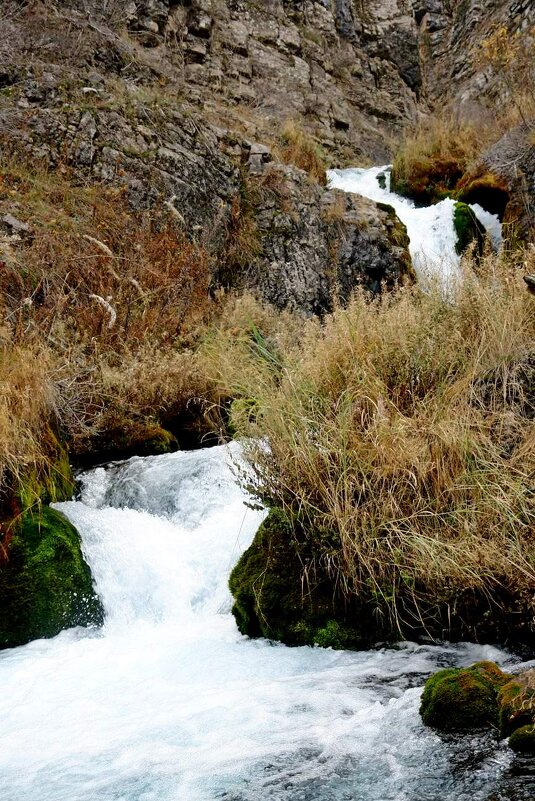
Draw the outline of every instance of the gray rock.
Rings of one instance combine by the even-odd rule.
[[[373,293],[379,293],[384,285],[389,288],[414,278],[407,248],[408,240],[401,224],[393,214],[379,208],[375,203],[358,196],[324,188],[310,181],[305,172],[292,167],[274,163],[267,166],[258,186],[260,199],[255,209],[255,218],[261,241],[261,252],[242,277],[244,285],[278,308],[297,310],[307,315],[324,314],[332,309],[335,298],[345,304],[356,287],[360,286]]]

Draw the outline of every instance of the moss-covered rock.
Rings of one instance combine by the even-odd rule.
[[[312,564],[311,555],[313,549],[304,534],[281,509],[272,509],[268,517],[261,526],[252,544],[242,556],[231,575],[229,585],[235,600],[233,611],[239,630],[244,634],[254,637],[262,636],[294,645],[317,644],[324,647],[343,648],[356,648],[362,645],[363,639],[354,609],[345,604],[344,600],[336,594],[326,573]]]
[[[414,159],[408,165],[403,158],[399,156],[394,161],[391,177],[391,190],[411,199],[418,205],[424,206],[436,203],[451,195],[463,173],[463,166],[456,158],[443,156],[423,156],[419,159]]]
[[[26,512],[10,534],[7,544],[3,543],[2,560],[0,564],[0,648],[16,646],[37,638],[54,636],[63,629],[77,625],[100,625],[103,620],[103,611],[100,601],[93,588],[90,570],[82,555],[78,532],[60,512],[45,506],[38,511]]]
[[[457,236],[456,250],[458,254],[462,254],[467,248],[474,244],[476,255],[482,255],[485,241],[485,229],[479,221],[471,207],[465,203],[457,202],[454,208],[454,226]]]
[[[535,724],[527,725],[515,730],[509,738],[509,745],[514,752],[522,753],[535,754]]]
[[[469,668],[458,669],[452,668],[441,670],[429,678],[425,686],[421,702],[420,713],[425,724],[440,731],[467,731],[498,725],[498,708],[497,697],[500,689],[512,678],[503,672],[492,662],[484,661],[475,664]]]
[[[176,451],[179,447],[177,439],[171,432],[158,425],[141,422],[133,422],[126,426],[110,430],[92,442],[89,452],[78,454],[78,461],[82,464],[95,463],[129,458],[134,455],[139,456],[157,455]]]
[[[497,701],[499,712],[499,729],[502,737],[508,736],[518,729],[533,723],[535,719],[535,670],[531,670],[517,676],[512,677],[510,681],[503,685],[498,694]]]

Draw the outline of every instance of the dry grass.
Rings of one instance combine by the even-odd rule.
[[[48,458],[46,439],[48,421],[55,416],[57,407],[57,394],[50,372],[50,358],[46,350],[39,347],[17,347],[0,340],[0,486],[13,479],[17,481],[22,475],[31,471],[38,471],[45,466]]]
[[[441,199],[453,191],[458,181],[481,152],[485,145],[494,140],[491,134],[486,140],[480,129],[470,124],[462,124],[450,116],[433,116],[422,122],[416,129],[407,134],[395,156],[392,173],[393,188],[422,202],[433,202]]]
[[[395,616],[398,598],[410,596],[417,603],[449,601],[459,590],[472,589],[490,593],[497,585],[534,588],[535,582],[535,498],[535,396],[535,304],[518,275],[510,273],[493,259],[488,258],[477,279],[470,270],[450,301],[437,290],[424,294],[416,289],[405,289],[371,303],[358,294],[346,310],[337,311],[322,324],[310,321],[288,329],[278,315],[266,315],[254,325],[221,329],[207,349],[209,362],[225,395],[241,398],[233,404],[233,423],[240,434],[263,444],[247,446],[258,497],[293,511],[321,544],[318,557],[348,592],[373,596]]]
[[[47,459],[47,449],[42,433],[51,421],[56,429],[59,421],[74,450],[90,449],[93,437],[111,428],[128,427],[141,421],[157,422],[170,417],[207,390],[206,381],[200,376],[190,347],[218,305],[209,297],[211,262],[203,246],[185,236],[179,221],[164,207],[142,215],[129,214],[120,192],[102,187],[73,184],[70,176],[11,160],[0,165],[0,209],[14,211],[31,229],[20,241],[5,239],[0,244],[0,293],[4,324],[0,334],[2,350],[2,409],[0,413],[0,477],[20,475],[30,465]]]
[[[273,151],[276,158],[284,163],[293,165],[305,171],[315,181],[323,185],[327,184],[326,171],[326,160],[321,148],[312,136],[293,120],[287,120],[282,129],[279,140],[274,147]]]

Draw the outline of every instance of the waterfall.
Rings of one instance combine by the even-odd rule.
[[[421,687],[427,674],[445,665],[466,665],[483,658],[509,664],[515,659],[494,647],[465,644],[436,646],[407,643],[360,652],[343,652],[311,647],[290,648],[263,640],[249,640],[237,633],[226,580],[235,561],[250,542],[264,514],[249,507],[246,493],[236,484],[234,467],[241,458],[238,444],[201,451],[142,458],[89,471],[82,478],[81,499],[56,505],[77,527],[107,615],[101,630],[74,629],[0,654],[0,798],[4,801],[275,801],[340,801],[344,799],[418,801],[457,801],[461,798],[484,801],[508,768],[512,752],[492,740],[444,742],[420,723],[418,710]]]
[[[459,275],[460,256],[456,252],[457,236],[453,222],[455,201],[449,198],[430,206],[419,208],[410,200],[394,193],[390,189],[391,169],[389,165],[367,169],[358,168],[328,171],[329,187],[358,194],[377,202],[385,203],[393,207],[400,220],[405,224],[410,242],[409,248],[414,267],[421,281],[437,275],[445,285]],[[486,230],[493,246],[497,249],[501,243],[501,224],[498,217],[487,212],[475,203],[471,207],[478,219]]]

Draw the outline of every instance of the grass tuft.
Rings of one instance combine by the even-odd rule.
[[[491,594],[496,587],[533,589],[535,582],[535,498],[533,492],[535,477],[535,304],[522,285],[521,276],[507,271],[495,257],[485,257],[476,276],[469,270],[450,298],[445,298],[437,288],[425,293],[409,287],[371,302],[358,293],[347,308],[328,316],[324,322],[304,321],[289,328],[281,316],[252,308],[250,300],[238,303],[234,314],[251,318],[247,326],[220,327],[205,353],[223,396],[248,399],[232,406],[234,427],[248,441],[247,452],[255,476],[254,489],[258,497],[295,515],[324,545],[317,557],[347,593],[373,597],[385,614],[402,615],[400,600],[409,596],[421,609],[450,600],[468,589]],[[276,358],[257,348],[253,319]]]

